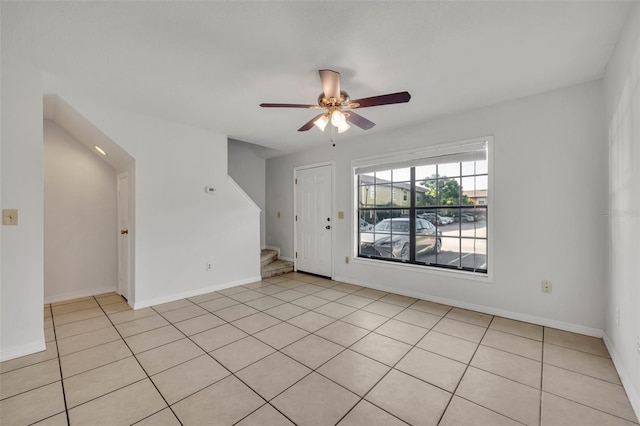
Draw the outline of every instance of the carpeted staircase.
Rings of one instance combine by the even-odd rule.
[[[262,279],[274,276],[279,275],[285,274],[293,271],[293,262],[282,260],[277,259],[277,252],[274,250],[265,249],[261,251],[261,275]]]

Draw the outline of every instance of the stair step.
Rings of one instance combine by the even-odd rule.
[[[266,278],[287,273],[293,271],[293,262],[281,260],[276,260],[261,268],[261,276],[263,279]]]
[[[277,251],[273,250],[265,249],[261,251],[261,267],[263,267],[277,260]]]

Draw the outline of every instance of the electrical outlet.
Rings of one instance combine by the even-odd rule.
[[[350,263],[350,259],[349,256],[346,256],[345,259],[345,264],[349,264]]]
[[[544,280],[543,279],[541,286],[541,291],[544,293],[551,293],[552,291],[552,285],[550,281]]]
[[[206,271],[212,271],[213,269],[213,267],[212,262],[207,262],[206,265]]]
[[[615,317],[616,325],[620,326],[620,309],[617,307],[616,306]]]
[[[4,209],[2,210],[3,218],[3,225],[18,225],[18,210],[16,209]]]
[[[637,337],[637,343],[636,347],[639,354],[640,354],[640,335],[638,336]]]

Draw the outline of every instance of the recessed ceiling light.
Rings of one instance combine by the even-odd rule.
[[[102,148],[98,146],[94,146],[97,151],[104,156],[107,156],[107,154]]]

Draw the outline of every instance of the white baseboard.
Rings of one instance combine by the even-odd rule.
[[[46,350],[46,344],[44,340],[44,334],[41,341],[19,346],[14,348],[5,349],[0,352],[0,362],[7,361],[16,358],[32,354]]]
[[[481,305],[445,298],[427,295],[422,293],[409,291],[389,286],[382,286],[348,278],[340,277],[335,277],[334,280],[376,289],[384,291],[421,299],[434,302],[502,317],[506,318],[577,333],[594,337],[602,338],[604,334],[603,330],[565,322],[520,313],[487,306]]]
[[[620,361],[620,357],[613,343],[605,331],[603,335],[603,339],[611,357],[622,383],[637,418],[640,419],[640,389],[638,389],[631,379],[627,371],[623,367]]]
[[[223,283],[208,287],[162,297],[134,302],[133,309],[139,309],[157,305],[174,301],[190,297],[192,297],[237,286],[261,281],[261,276],[256,276],[245,279],[227,283]]]
[[[76,299],[85,297],[94,296],[107,293],[113,292],[117,292],[118,288],[115,286],[111,287],[95,288],[90,289],[86,289],[49,296],[45,296],[44,301],[45,304],[54,303]]]

